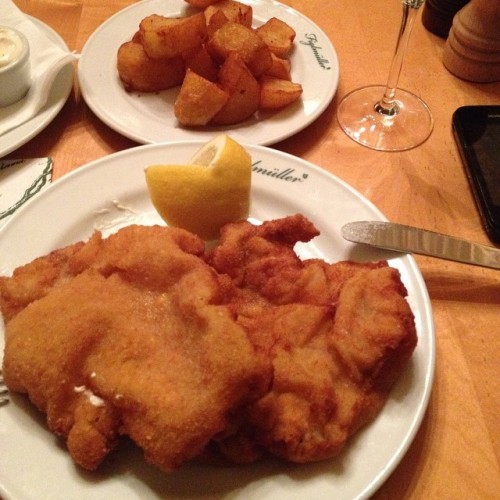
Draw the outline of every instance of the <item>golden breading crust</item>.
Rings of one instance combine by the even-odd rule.
[[[128,227],[105,241],[96,235],[72,257],[69,267],[77,271],[77,276],[58,284],[50,293],[33,302],[7,322],[4,367],[5,380],[10,390],[27,393],[36,406],[46,413],[50,429],[67,439],[68,448],[75,461],[87,469],[95,469],[116,443],[117,437],[122,434],[130,436],[144,451],[149,460],[164,469],[170,469],[199,454],[213,436],[226,430],[231,412],[267,382],[268,374],[257,358],[244,330],[234,321],[228,308],[223,305],[224,287],[216,273],[197,256],[203,251],[202,241],[183,231],[161,227]],[[40,263],[32,263],[16,274],[12,280],[1,278],[11,288],[40,269]]]

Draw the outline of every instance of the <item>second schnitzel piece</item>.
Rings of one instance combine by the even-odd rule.
[[[85,244],[79,244],[61,252],[66,257],[54,260],[54,255],[39,259],[16,271],[12,278],[1,278],[0,290],[5,291],[3,305],[11,314],[6,317],[6,343],[3,374],[10,390],[28,394],[33,403],[46,414],[49,428],[64,438],[74,460],[86,469],[95,469],[116,444],[120,435],[129,435],[144,451],[146,458],[163,469],[170,469],[198,455],[210,439],[226,430],[231,423],[231,413],[250,398],[259,395],[268,382],[269,372],[257,357],[244,329],[235,322],[230,308],[225,305],[228,284],[200,258],[204,250],[203,242],[186,231],[169,228],[131,226],[104,240],[98,232]],[[23,303],[22,291],[26,289],[30,291]]]
[[[238,323],[244,326],[259,355],[271,363],[273,372],[272,385],[267,393],[245,406],[239,416],[241,425],[234,434],[211,444],[226,457],[237,462],[250,462],[267,452],[298,463],[320,460],[335,456],[341,451],[352,434],[375,417],[388,397],[390,389],[401,373],[416,346],[417,339],[413,315],[405,298],[406,290],[397,271],[384,262],[363,264],[350,262],[331,264],[315,259],[301,261],[294,252],[295,242],[312,240],[319,232],[305,217],[297,215],[255,226],[244,222],[224,226],[220,243],[208,257],[208,262],[220,273],[227,273],[239,290],[232,301]]]

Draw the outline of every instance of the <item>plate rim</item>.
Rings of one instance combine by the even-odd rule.
[[[98,26],[88,38],[83,47],[78,64],[78,72],[77,76],[83,99],[95,115],[107,126],[120,135],[139,144],[152,144],[160,142],[170,142],[171,139],[167,137],[157,140],[136,131],[130,126],[122,125],[100,105],[93,93],[92,82],[87,78],[86,69],[88,53],[101,35],[122,16],[127,16],[130,12],[146,9],[149,4],[159,3],[159,0],[142,0],[144,1],[129,5],[115,13]],[[282,131],[278,134],[270,135],[263,134],[260,140],[251,140],[253,144],[265,146],[275,144],[292,136],[312,124],[323,113],[333,100],[337,92],[340,79],[340,62],[334,45],[324,31],[313,21],[296,9],[275,0],[246,0],[249,4],[263,8],[273,6],[301,19],[303,22],[307,22],[322,38],[328,45],[328,49],[332,57],[330,64],[334,69],[333,74],[324,97],[313,113],[306,116],[299,125],[286,131],[286,121],[275,126],[280,127]],[[173,137],[173,141],[178,142],[184,140],[197,140],[193,137],[214,133],[223,129],[214,126],[209,128],[179,128],[181,137]],[[246,121],[223,128],[237,134],[240,126],[245,126]],[[180,7],[190,8],[189,4],[180,0],[167,0],[173,3],[178,3]],[[266,120],[257,120],[253,127],[263,124],[265,125]]]
[[[420,428],[430,400],[435,372],[436,344],[434,319],[429,295],[422,275],[413,256],[406,255],[401,257],[417,279],[414,283],[417,287],[423,301],[424,309],[421,313],[424,320],[423,325],[427,330],[425,337],[429,356],[424,359],[425,374],[421,391],[418,396],[418,403],[417,411],[411,416],[411,420],[404,434],[404,438],[383,469],[365,485],[364,490],[359,492],[357,499],[368,498],[383,484],[398,465],[407,452]],[[13,227],[18,217],[22,217],[25,211],[30,210],[30,206],[42,203],[45,197],[50,196],[52,191],[63,189],[66,183],[76,182],[81,175],[85,176],[90,169],[102,168],[109,162],[114,163],[118,161],[124,156],[135,156],[144,151],[165,150],[171,147],[184,147],[191,148],[198,147],[206,141],[179,141],[171,143],[161,143],[144,145],[117,152],[113,154],[97,159],[71,172],[54,182],[47,189],[31,200],[12,216],[0,230],[0,239]],[[262,152],[272,156],[276,155],[293,161],[333,180],[379,214],[382,220],[385,218],[378,208],[353,187],[331,172],[327,171],[308,161],[285,152],[258,145],[246,145],[251,152]],[[0,492],[8,497],[1,481],[0,482]]]

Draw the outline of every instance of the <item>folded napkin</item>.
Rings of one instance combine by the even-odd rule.
[[[19,208],[26,202],[50,184],[52,175],[53,161],[49,158],[35,158],[37,159],[15,160],[0,160],[0,229],[15,212]]]
[[[0,136],[27,121],[37,114],[43,107],[47,101],[54,80],[62,67],[78,58],[79,56],[62,48],[48,37],[29,17],[19,10],[12,0],[0,0],[0,25],[16,28],[27,37],[30,47],[30,55],[32,86],[25,98],[9,106],[0,108]]]

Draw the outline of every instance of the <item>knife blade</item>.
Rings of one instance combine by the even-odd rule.
[[[348,241],[367,244],[377,247],[407,253],[414,253],[453,261],[496,269],[500,269],[500,250],[493,247],[472,242],[459,238],[431,231],[390,222],[376,221],[356,221],[344,225],[341,229],[342,236]]]

